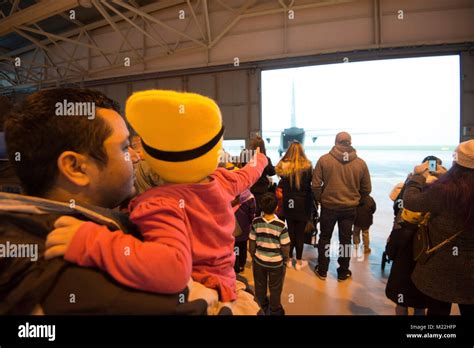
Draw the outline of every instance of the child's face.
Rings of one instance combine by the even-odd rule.
[[[139,157],[140,161],[144,159],[144,152],[143,147],[141,142],[141,138],[138,136],[133,136],[131,140],[131,145],[132,149],[136,152]]]

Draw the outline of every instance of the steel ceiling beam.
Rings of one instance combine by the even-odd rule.
[[[0,36],[3,36],[11,32],[13,28],[21,26],[33,24],[55,15],[66,11],[77,6],[78,6],[77,0],[42,0],[41,2],[16,12],[0,20]]]
[[[64,38],[68,38],[73,37],[79,35],[81,30],[90,31],[100,28],[105,27],[109,25],[107,21],[104,19],[88,24],[84,25],[82,28],[74,29],[60,34]],[[147,13],[151,13],[170,7],[185,3],[185,0],[166,0],[168,1],[154,3],[141,7],[141,10]],[[29,51],[35,50],[35,45],[31,45],[12,51],[7,55],[13,56],[17,56]],[[134,12],[129,11],[123,14],[129,18],[134,16]],[[41,41],[42,44],[47,44],[50,42],[46,39]],[[11,32],[13,27],[11,27],[7,32]],[[57,2],[61,2],[65,0],[57,0]],[[2,22],[0,20],[0,25]]]
[[[143,62],[143,57],[131,43],[128,39],[121,31],[118,27],[115,22],[110,16],[98,0],[92,0],[92,2],[95,7],[110,25],[114,30],[122,39],[132,50],[140,61]]]
[[[114,3],[133,12],[137,13],[141,16],[147,19],[152,22],[157,24],[170,31],[186,38],[189,40],[194,42],[201,46],[207,47],[208,46],[204,43],[174,28],[160,20],[157,19],[139,9],[135,8],[120,0],[112,0],[113,2]]]

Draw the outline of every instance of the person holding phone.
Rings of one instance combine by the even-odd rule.
[[[453,164],[450,170],[443,174],[432,184],[427,185],[427,178],[430,174],[429,161],[415,167],[414,174],[407,183],[403,197],[403,207],[415,212],[430,213],[428,227],[431,247],[440,246],[428,259],[425,263],[417,263],[411,277],[416,288],[429,297],[428,310],[428,315],[449,315],[452,303],[458,303],[462,315],[474,315],[474,282],[472,272],[474,265],[474,139],[459,144],[455,151]]]

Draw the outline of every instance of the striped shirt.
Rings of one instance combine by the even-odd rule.
[[[249,235],[249,239],[255,241],[256,245],[255,258],[255,262],[265,267],[280,267],[283,263],[283,258],[281,248],[281,246],[290,244],[289,235],[286,226],[286,224],[275,215],[274,218],[268,221],[263,216],[257,217],[253,220],[251,230]]]

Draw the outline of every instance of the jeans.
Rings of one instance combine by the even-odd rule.
[[[284,310],[281,304],[281,296],[283,285],[286,269],[285,265],[275,268],[264,267],[253,261],[253,271],[255,287],[255,295],[264,312],[273,315],[284,315]],[[268,300],[267,293],[267,286],[270,293],[270,301]]]
[[[334,210],[323,207],[321,208],[320,227],[321,232],[318,247],[318,266],[321,271],[327,272],[329,264],[330,243],[333,231],[336,223],[338,224],[340,249],[342,251],[338,259],[339,267],[337,271],[339,274],[349,270],[352,229],[356,214],[356,208],[352,208],[344,210]]]

